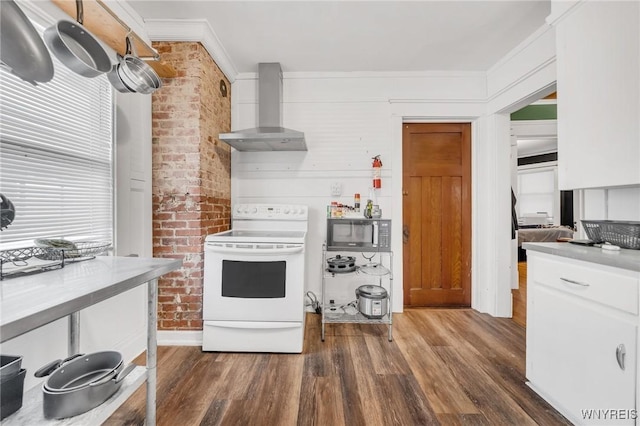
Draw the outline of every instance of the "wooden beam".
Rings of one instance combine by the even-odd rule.
[[[95,0],[83,0],[83,7],[84,13],[83,26],[87,29],[94,35],[121,55],[124,55],[126,51],[126,37],[128,33],[128,29],[119,22],[106,8],[105,4],[100,4]],[[146,62],[153,67],[160,77],[167,78],[172,78],[176,76],[176,71],[170,64],[165,61],[159,60],[147,60]],[[134,33],[132,33],[134,46],[137,54],[143,58],[152,57],[156,56],[156,52],[145,43]],[[72,20],[76,20],[76,0],[50,0],[54,4],[67,14]]]

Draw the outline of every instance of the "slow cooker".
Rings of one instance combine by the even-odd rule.
[[[362,285],[356,289],[357,306],[359,311],[366,317],[369,318],[378,319],[383,317],[387,314],[388,308],[388,295],[386,289],[378,285]]]

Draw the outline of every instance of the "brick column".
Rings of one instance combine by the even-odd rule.
[[[206,235],[230,229],[230,147],[217,139],[217,134],[230,131],[230,83],[200,43],[162,42],[153,45],[177,71],[177,78],[163,80],[164,86],[152,95],[153,121],[152,153],[153,157],[153,251],[155,257],[168,257],[181,259],[184,265],[181,269],[166,275],[159,280],[158,303],[158,328],[162,330],[202,330],[202,289],[204,259],[203,245]],[[223,97],[220,90],[221,79],[227,85],[227,97]]]

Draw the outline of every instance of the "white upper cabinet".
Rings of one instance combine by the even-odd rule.
[[[616,2],[582,1],[563,14],[550,17],[551,23],[556,26],[557,56],[559,188],[565,189],[593,188],[640,184],[640,2]]]

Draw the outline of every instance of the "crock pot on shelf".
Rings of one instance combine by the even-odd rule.
[[[366,317],[376,319],[382,318],[387,314],[388,308],[388,295],[386,289],[378,285],[362,285],[356,289],[357,306],[359,311]]]

